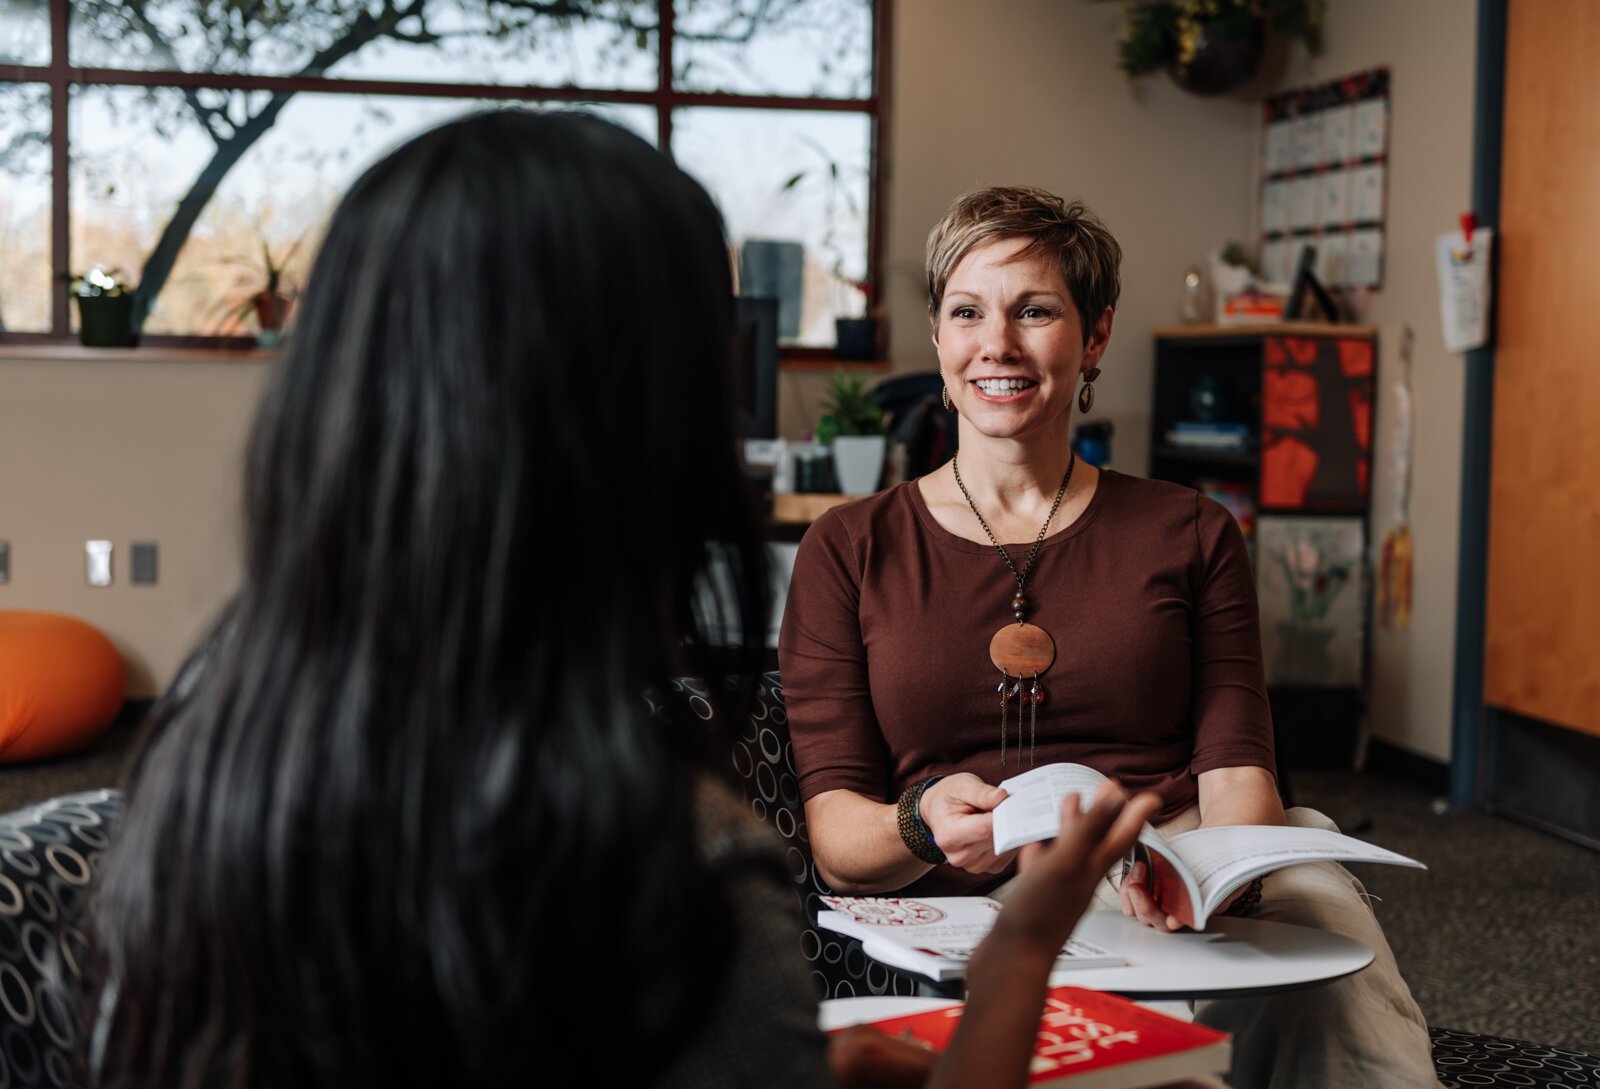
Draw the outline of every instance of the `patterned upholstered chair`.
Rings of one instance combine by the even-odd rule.
[[[100,791],[63,797],[0,817],[0,1070],[0,1087],[63,1087],[71,1084],[71,1060],[80,1032],[72,997],[87,943],[75,920],[123,805],[115,791]],[[867,960],[857,943],[813,926],[820,897],[829,893],[812,862],[778,675],[763,676],[751,716],[732,733],[730,759],[752,811],[783,839],[797,898],[810,923],[802,934],[801,951],[810,964],[819,997],[913,993],[914,980]],[[1600,1086],[1600,1055],[1436,1028],[1432,1033],[1436,1069],[1446,1089],[1536,1087],[1563,1089]],[[704,684],[686,680],[675,683],[701,718],[710,722],[714,712]]]
[[[762,676],[751,715],[733,734],[730,760],[753,813],[773,828],[783,840],[798,900],[807,916],[801,949],[811,966],[820,998],[913,993],[916,979],[868,961],[857,942],[814,926],[821,896],[832,894],[816,871],[809,846],[779,675],[773,671]],[[1436,1070],[1446,1089],[1537,1087],[1559,1089],[1600,1086],[1600,1056],[1524,1042],[1445,1029],[1431,1029]],[[705,686],[698,681],[682,680],[676,683],[701,717],[709,722],[714,712]]]
[[[71,1058],[79,1040],[75,990],[87,943],[77,923],[93,874],[108,843],[110,827],[122,810],[121,797],[111,790],[65,796],[0,817],[0,1007],[5,1015],[0,1025],[0,1085],[64,1087],[73,1084]]]

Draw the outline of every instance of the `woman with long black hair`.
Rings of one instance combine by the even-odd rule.
[[[243,586],[186,677],[158,707],[128,785],[128,815],[101,875],[93,905],[86,1069],[91,1086],[497,1086],[555,1071],[587,1084],[812,1085],[831,1081],[799,952],[793,900],[773,849],[712,773],[686,708],[672,726],[650,720],[645,692],[671,703],[671,677],[696,674],[729,691],[705,633],[725,627],[694,605],[713,555],[732,571],[734,627],[746,634],[743,673],[754,675],[767,604],[765,555],[733,452],[729,356],[732,290],[719,218],[706,192],[641,140],[590,116],[497,110],[418,136],[366,172],[335,213],[248,447]],[[1151,804],[1105,797],[1038,858],[973,967],[968,1025],[934,1080],[943,1084],[1021,1084],[1049,965],[1109,860],[1125,849]],[[856,1080],[878,1055],[870,1044],[837,1051],[841,1071]]]

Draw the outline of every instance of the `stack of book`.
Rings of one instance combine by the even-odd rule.
[[[1242,452],[1248,449],[1250,438],[1250,426],[1244,423],[1178,421],[1166,434],[1166,440],[1169,445],[1179,448],[1228,452]]]

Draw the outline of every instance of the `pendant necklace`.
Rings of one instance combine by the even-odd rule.
[[[1019,765],[1022,742],[1022,705],[1027,704],[1029,716],[1028,767],[1034,766],[1037,728],[1037,708],[1044,702],[1045,692],[1039,678],[1055,660],[1055,645],[1048,633],[1038,626],[1026,622],[1030,605],[1024,593],[1025,583],[1053,519],[1068,489],[1075,465],[1075,454],[1071,454],[1068,466],[1045,521],[1020,572],[1000,544],[962,481],[957,456],[952,456],[952,466],[956,483],[969,507],[1016,581],[1016,593],[1011,603],[1016,625],[1006,625],[996,632],[990,643],[990,659],[1003,676],[998,689],[1001,710],[1000,737],[1000,766],[1005,767],[1008,713],[1011,702],[1017,700]],[[1027,692],[1022,689],[1026,678],[1029,682]]]

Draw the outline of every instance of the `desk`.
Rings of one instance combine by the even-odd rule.
[[[1329,981],[1363,969],[1374,959],[1373,951],[1355,940],[1323,930],[1247,918],[1215,918],[1205,932],[1158,932],[1116,911],[1090,911],[1084,915],[1074,935],[1124,955],[1127,965],[1054,972],[1049,984],[1079,986],[1143,999],[1170,998],[1238,997],[1298,988]],[[864,953],[873,956],[872,942],[863,942]]]

